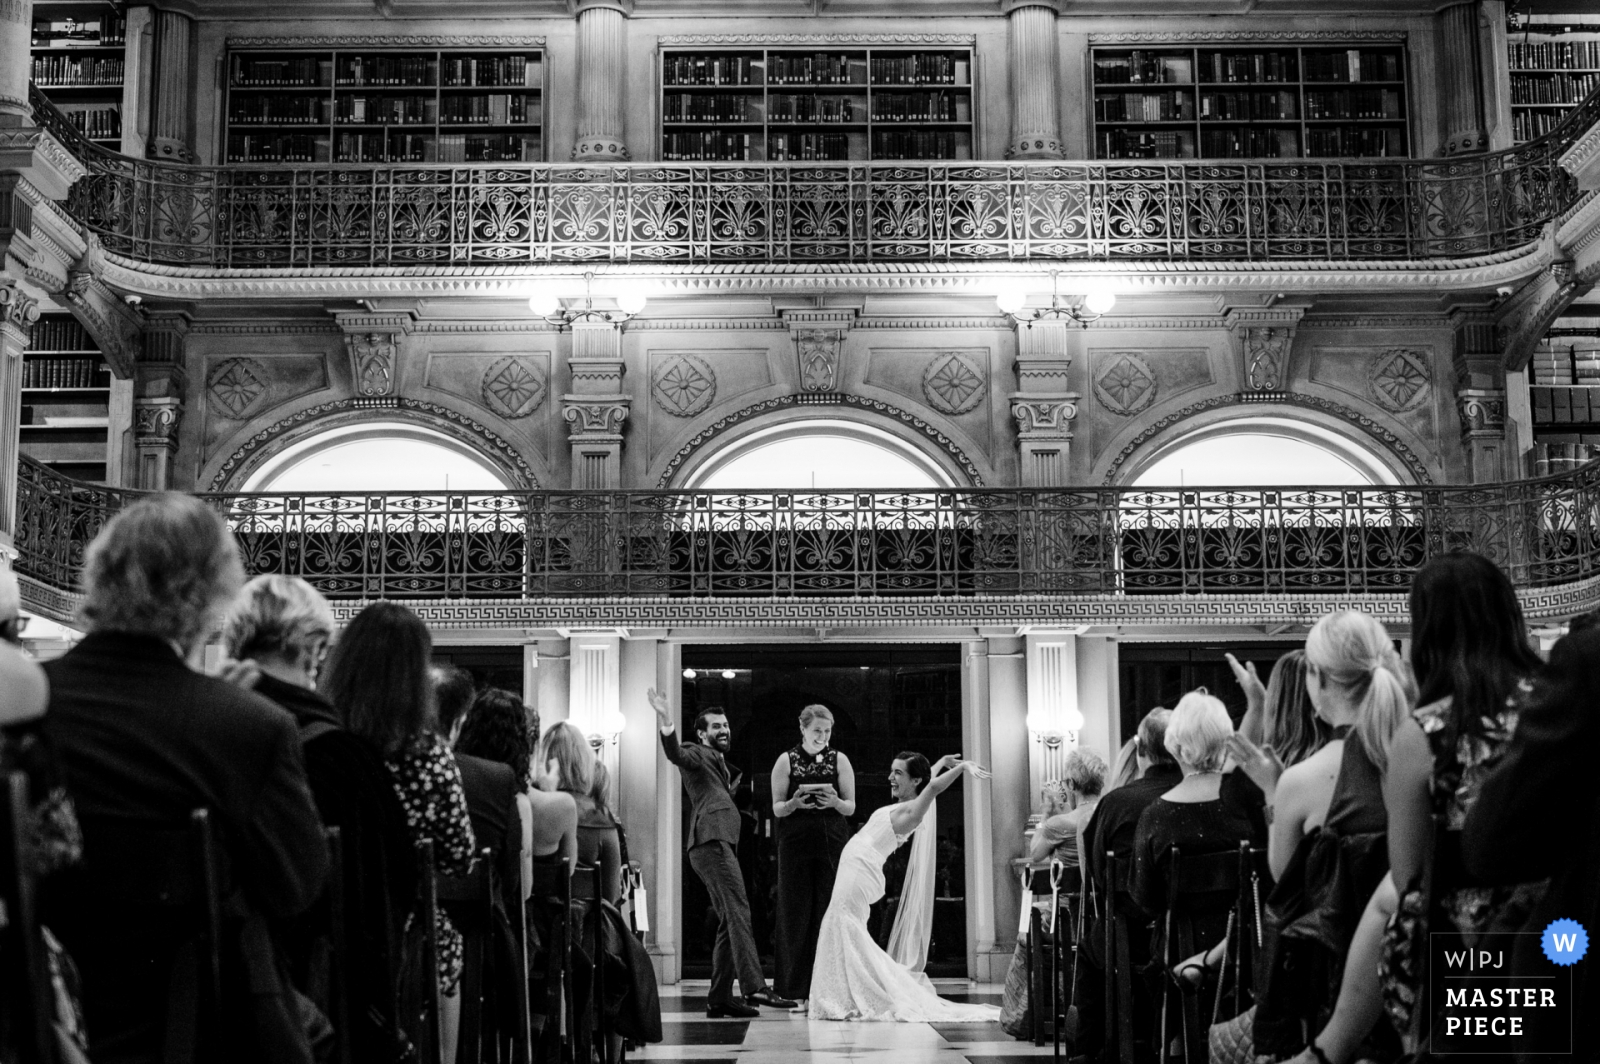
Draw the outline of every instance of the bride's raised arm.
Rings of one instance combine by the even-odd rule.
[[[944,756],[932,766],[932,778],[911,801],[895,806],[890,813],[891,826],[897,835],[906,835],[920,823],[935,799],[966,772],[980,779],[989,779],[991,774],[975,761],[961,761],[958,753]]]

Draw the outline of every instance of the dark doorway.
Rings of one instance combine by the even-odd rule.
[[[454,665],[470,672],[479,688],[494,687],[507,691],[521,698],[524,692],[523,652],[522,646],[436,646],[432,655],[436,663]]]
[[[1159,706],[1171,709],[1183,695],[1201,686],[1223,701],[1236,725],[1245,712],[1245,697],[1223,655],[1231,652],[1242,663],[1252,661],[1263,683],[1268,681],[1274,664],[1283,653],[1304,647],[1303,641],[1202,644],[1120,643],[1119,662],[1121,733],[1125,740],[1134,736],[1139,722],[1148,711]]]
[[[745,773],[740,801],[747,818],[740,852],[758,945],[769,966],[773,948],[776,849],[772,836],[770,772],[779,755],[799,742],[798,717],[805,704],[822,703],[835,715],[833,745],[848,756],[856,775],[857,811],[851,822],[853,831],[890,798],[886,776],[896,752],[915,749],[932,759],[962,750],[960,657],[958,644],[848,644],[830,645],[684,646],[683,727],[686,734],[699,710],[713,705],[726,711],[734,734],[730,762]],[[964,796],[958,784],[940,798],[938,826],[940,841],[934,924],[927,971],[933,977],[966,975]],[[714,928],[708,899],[696,876],[686,869],[683,879],[684,972],[690,978],[709,978]],[[904,848],[886,865],[887,897],[874,911],[873,931],[886,941],[904,872]]]

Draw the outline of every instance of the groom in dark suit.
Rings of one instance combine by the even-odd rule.
[[[750,1018],[760,1015],[756,1005],[792,1009],[797,1003],[774,995],[765,981],[751,926],[750,909],[736,852],[742,821],[732,795],[737,775],[728,765],[725,756],[731,745],[731,731],[726,715],[714,709],[701,712],[695,722],[698,743],[680,743],[667,699],[653,688],[647,694],[658,717],[662,745],[667,759],[679,768],[691,805],[687,859],[709,894],[719,925],[713,955],[712,978],[707,1007],[707,1018]],[[733,999],[732,982],[736,973],[745,998],[742,1003]]]

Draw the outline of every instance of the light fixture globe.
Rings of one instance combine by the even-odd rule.
[[[528,305],[531,312],[540,317],[549,317],[558,313],[561,309],[560,297],[553,288],[538,288],[529,296]]]
[[[643,310],[647,302],[647,295],[641,290],[634,288],[626,288],[619,292],[615,297],[618,307],[625,313],[631,315],[637,315]]]
[[[996,296],[996,304],[1003,313],[1013,315],[1021,311],[1027,301],[1027,292],[1019,287],[1003,291]]]
[[[601,733],[609,737],[619,736],[625,729],[627,724],[626,717],[619,710],[611,709],[601,715],[600,726]]]
[[[1116,294],[1103,288],[1092,290],[1087,293],[1083,302],[1084,308],[1089,312],[1096,315],[1103,315],[1112,310],[1116,303]]]

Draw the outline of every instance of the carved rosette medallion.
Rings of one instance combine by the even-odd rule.
[[[1117,353],[1107,368],[1094,382],[1094,392],[1101,405],[1111,413],[1123,416],[1135,414],[1149,407],[1157,395],[1157,383],[1151,368],[1135,353]]]
[[[267,391],[265,368],[257,360],[246,358],[233,358],[222,361],[212,368],[207,381],[207,396],[211,410],[224,417],[237,420],[246,417],[248,412]]]
[[[348,336],[347,341],[351,355],[353,377],[358,395],[373,397],[390,395],[394,392],[396,372],[396,345],[394,334],[373,332]]]
[[[481,395],[485,407],[504,418],[514,420],[529,416],[541,405],[547,393],[547,383],[543,369],[534,361],[518,356],[508,356],[497,360],[486,369],[481,383]]]
[[[713,369],[703,360],[687,353],[676,353],[666,358],[655,368],[651,386],[652,395],[660,408],[673,416],[686,418],[695,416],[707,409],[715,398],[717,383]]]
[[[838,328],[810,328],[796,330],[794,334],[802,392],[833,392],[838,390],[840,363],[845,330]]]
[[[955,416],[971,411],[979,404],[987,390],[987,381],[983,368],[963,353],[951,351],[937,354],[928,365],[923,375],[922,386],[924,396],[931,407],[947,415]]]
[[[1369,363],[1368,372],[1369,389],[1375,401],[1386,410],[1397,413],[1408,411],[1420,405],[1430,392],[1432,377],[1430,362],[1426,352],[1408,348],[1393,348],[1374,353]]]

